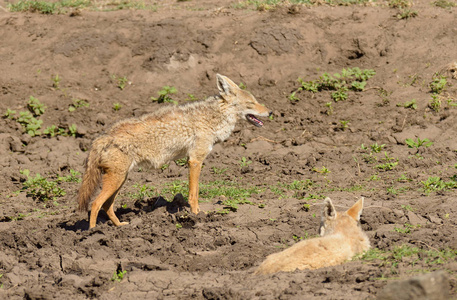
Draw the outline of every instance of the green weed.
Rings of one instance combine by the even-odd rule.
[[[347,100],[349,90],[358,91],[363,91],[367,83],[367,80],[376,74],[374,70],[368,69],[362,70],[356,66],[355,68],[342,69],[341,73],[336,73],[332,75],[326,72],[321,75],[318,80],[305,81],[300,78],[297,80],[301,85],[298,89],[294,91],[289,95],[289,99],[295,101],[299,100],[297,93],[304,91],[315,93],[322,91],[334,91],[331,93],[331,97],[335,102]]]
[[[247,159],[246,157],[242,157],[240,162],[240,166],[241,168],[246,167],[252,163],[252,161]]]
[[[122,271],[123,270],[117,270],[119,271],[115,271],[111,279],[113,281],[117,282],[121,282],[124,277],[127,273],[127,271],[126,270]]]
[[[23,112],[19,112],[19,116],[16,121],[20,124],[21,124],[23,128],[26,133],[33,137],[33,136],[40,135],[41,133],[40,129],[43,122],[42,120],[39,120],[33,117],[33,115],[28,111],[21,111]]]
[[[113,103],[112,109],[115,111],[119,111],[122,107],[123,106],[119,103]]]
[[[407,19],[415,17],[418,15],[417,11],[412,10],[408,8],[404,8],[406,9],[401,9],[399,13],[397,14],[397,18],[400,19]]]
[[[81,173],[75,170],[71,169],[70,170],[70,175],[59,177],[58,177],[57,181],[60,182],[74,182],[78,183],[81,182]]]
[[[72,99],[73,103],[69,106],[68,111],[71,112],[75,111],[78,108],[85,107],[89,107],[89,103],[85,100],[79,99]]]
[[[416,138],[418,139],[415,141],[412,139],[406,139],[405,142],[409,148],[414,148],[418,149],[423,146],[424,147],[428,147],[434,144],[427,138],[421,140],[420,138]]]
[[[154,187],[149,185],[144,184],[142,185],[136,184],[132,186],[137,190],[134,192],[129,192],[128,194],[129,198],[136,201],[139,200],[141,201],[145,199],[146,198],[150,198],[154,196],[155,195],[155,191]]]
[[[377,142],[374,144],[373,144],[370,146],[372,151],[375,153],[377,153],[381,152],[381,151],[385,146],[385,144],[379,145],[378,146]]]
[[[417,109],[417,104],[415,99],[410,100],[412,101],[408,101],[402,104],[400,103],[395,106],[400,107],[409,108],[415,110]]]
[[[177,89],[175,87],[171,86],[165,86],[158,92],[159,96],[158,98],[152,97],[151,98],[152,101],[157,101],[158,103],[162,103],[166,102],[170,103],[177,104],[178,102],[172,99],[171,96],[173,94],[177,93]]]
[[[431,95],[432,99],[429,103],[428,105],[433,111],[438,112],[440,111],[441,107],[441,99],[439,95],[437,94],[433,94]]]
[[[56,74],[53,78],[52,76],[53,86],[54,88],[59,89],[61,79],[60,78],[58,74]]]
[[[441,76],[437,74],[435,74],[432,79],[432,81],[429,85],[430,89],[432,93],[440,94],[441,92],[445,90],[447,83],[447,77],[445,76]]]
[[[340,120],[340,126],[341,130],[345,131],[345,130],[349,128],[349,121],[347,120]]]
[[[62,197],[66,194],[65,190],[59,187],[56,181],[49,181],[38,173],[36,173],[34,177],[30,177],[30,171],[27,169],[21,171],[21,174],[25,175],[28,179],[23,184],[24,189],[27,190],[27,196],[30,196],[36,200],[42,201],[55,200],[60,197]]]
[[[433,192],[438,191],[444,190],[453,189],[457,188],[457,178],[453,177],[448,181],[447,182],[441,179],[440,177],[436,176],[431,176],[425,181],[421,181],[422,187],[425,194],[429,194]]]
[[[7,109],[7,110],[5,114],[4,113],[4,117],[10,119],[10,120],[14,120],[16,118],[15,114],[16,116],[16,111],[12,110],[8,108]]]
[[[436,0],[438,1],[434,1],[433,4],[434,5],[441,8],[445,9],[449,9],[456,6],[457,4],[455,2],[443,0]]]
[[[30,98],[27,104],[28,109],[32,112],[34,116],[39,116],[43,114],[44,114],[46,107],[45,105],[41,103],[38,99],[32,96],[30,96]]]

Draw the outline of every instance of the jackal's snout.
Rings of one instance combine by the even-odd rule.
[[[254,125],[258,127],[262,127],[264,123],[260,120],[253,114],[247,114],[246,117],[247,120]],[[272,116],[272,111],[269,111],[267,115],[268,117]]]

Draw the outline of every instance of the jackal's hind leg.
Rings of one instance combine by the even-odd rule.
[[[115,226],[120,226],[130,224],[127,222],[120,222],[114,212],[114,201],[120,189],[125,181],[125,178],[123,182],[117,191],[102,205],[103,209],[104,209],[108,216]]]
[[[121,225],[117,217],[115,216],[113,208],[114,199],[125,180],[126,176],[125,175],[112,172],[108,172],[103,175],[102,182],[102,190],[98,196],[92,204],[91,210],[89,227],[91,228],[95,227],[99,211],[102,205],[106,211],[109,217],[115,224],[117,226]]]

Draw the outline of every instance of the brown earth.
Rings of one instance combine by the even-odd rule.
[[[457,60],[457,8],[443,9],[423,0],[415,1],[413,8],[418,14],[416,18],[397,19],[398,9],[386,6],[284,7],[266,11],[234,8],[228,0],[179,2],[159,7],[157,11],[133,10],[106,12],[83,10],[72,14],[44,15],[36,13],[12,13],[3,8],[7,4],[0,1],[0,111],[25,111],[30,95],[37,98],[48,107],[40,118],[44,127],[55,125],[65,129],[76,123],[78,135],[50,137],[45,135],[30,137],[15,120],[0,118],[0,163],[2,180],[0,184],[0,298],[21,299],[115,299],[358,299],[375,298],[386,282],[440,269],[449,273],[452,295],[456,294],[457,207],[452,187],[426,193],[423,182],[433,175],[445,182],[455,182],[457,155],[455,88],[457,82],[452,64]],[[164,201],[159,195],[171,201],[176,191],[170,185],[182,186],[187,179],[187,167],[174,162],[162,170],[133,171],[116,202],[117,216],[131,224],[117,229],[102,214],[95,230],[88,230],[87,216],[76,212],[76,197],[79,182],[59,182],[67,195],[43,202],[30,196],[30,190],[24,189],[25,176],[20,170],[28,169],[32,178],[37,172],[52,181],[75,170],[83,173],[83,164],[90,141],[118,119],[156,110],[161,104],[150,101],[164,85],[173,86],[179,91],[171,97],[181,103],[191,96],[202,99],[217,92],[215,73],[221,73],[244,85],[263,103],[274,111],[274,118],[258,129],[241,120],[229,140],[216,146],[205,162],[201,178],[203,185],[219,180],[222,187],[233,183],[242,188],[258,188],[247,199],[253,204],[239,204],[237,210],[224,214],[219,213],[231,196],[201,197],[201,207],[207,214],[191,215],[188,208]],[[422,255],[417,261],[405,256],[394,264],[380,260],[356,260],[336,267],[255,277],[252,272],[268,254],[279,251],[303,237],[317,235],[322,198],[330,196],[340,210],[348,207],[362,195],[366,200],[361,222],[374,248],[387,252],[404,245],[430,251],[452,250],[454,257],[432,262]],[[376,70],[363,92],[350,91],[347,101],[332,102],[329,91],[296,93],[299,100],[291,101],[287,97],[300,86],[297,77],[307,81],[318,79],[324,72],[335,73],[354,67]],[[448,77],[439,112],[430,109],[431,92],[429,85],[436,71]],[[431,139],[431,147],[407,148],[405,138]],[[73,99],[86,100],[90,106],[68,111]],[[142,185],[158,189],[142,198],[135,195]],[[121,282],[111,280],[114,271],[127,271]],[[417,109],[396,106],[416,98]],[[392,170],[382,170],[376,165],[398,161]],[[310,180],[313,185],[294,188],[293,182]],[[375,143],[384,146],[381,152],[369,155]],[[122,91],[118,86],[118,77],[129,79]],[[115,102],[123,106],[117,112],[112,108]],[[53,86],[57,73],[61,82]],[[345,129],[340,121],[350,121]]]

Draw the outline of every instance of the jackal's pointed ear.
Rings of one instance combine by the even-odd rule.
[[[324,201],[324,208],[322,214],[322,219],[335,219],[337,214],[337,213],[334,207],[330,198],[328,196]]]
[[[358,221],[360,221],[360,217],[362,213],[364,200],[364,197],[360,197],[362,198],[356,202],[347,212],[347,214],[355,220]]]
[[[236,94],[236,91],[240,89],[234,82],[227,77],[219,74],[217,74],[217,85],[219,90],[222,97]]]

